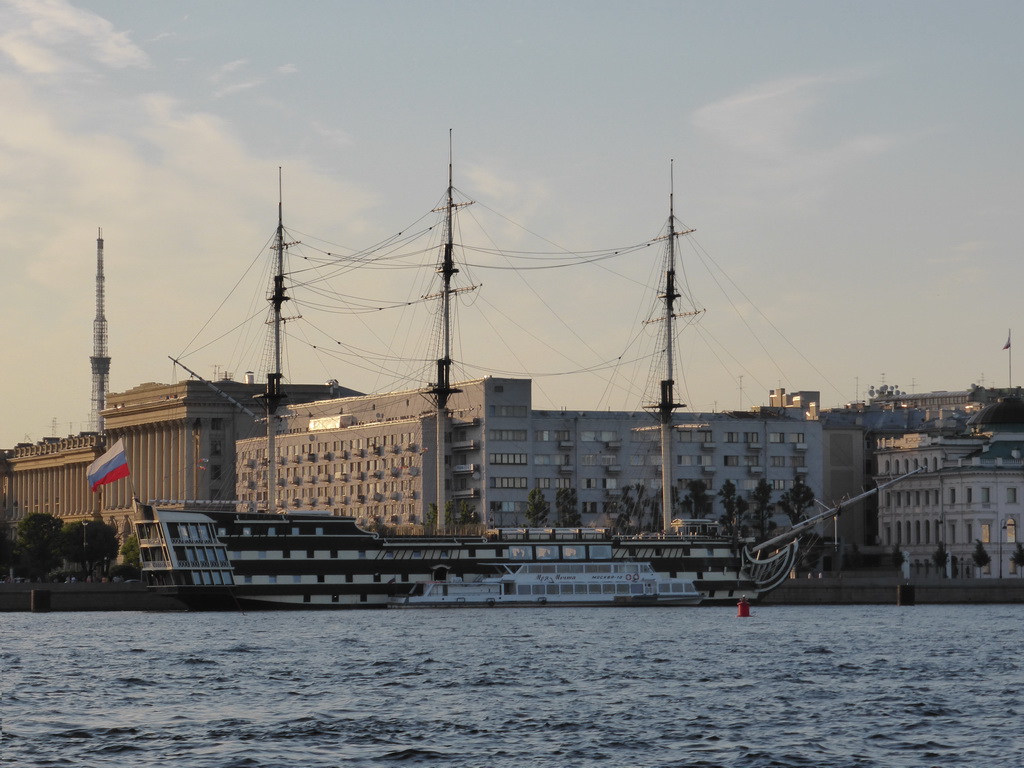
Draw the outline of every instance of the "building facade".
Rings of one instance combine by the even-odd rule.
[[[876,455],[878,482],[916,469],[921,471],[883,493],[879,503],[880,537],[883,545],[903,551],[913,574],[1000,578],[1019,573],[1012,559],[1018,540],[1024,490],[1024,402],[1016,398],[1007,398],[978,412],[970,421],[968,431],[955,435],[920,432],[878,439]],[[978,568],[973,560],[979,544],[991,560],[987,565]],[[941,548],[950,554],[948,566],[936,565],[935,554]]]
[[[446,427],[445,498],[457,506],[473,510],[486,525],[523,526],[530,491],[540,489],[553,508],[558,489],[575,489],[584,525],[608,526],[621,514],[624,494],[635,497],[640,486],[654,499],[661,485],[660,450],[656,419],[644,412],[545,411],[532,409],[532,382],[527,379],[489,378],[459,383],[449,403],[451,417]],[[436,498],[436,418],[434,405],[421,389],[386,394],[335,399],[287,408],[278,442],[278,511],[308,507],[356,517],[362,524],[422,524]],[[763,477],[777,495],[791,488],[796,477],[821,494],[822,436],[820,421],[808,418],[804,409],[783,407],[714,414],[677,414],[674,426],[674,479],[680,499],[686,495],[689,480],[703,479],[712,497],[729,480],[741,495],[749,495]],[[265,508],[267,473],[266,439],[261,436],[238,442],[238,497],[256,508]]]

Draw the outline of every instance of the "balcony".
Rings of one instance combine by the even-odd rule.
[[[623,441],[619,440],[606,441],[606,447],[610,450],[620,450],[622,446],[622,442]]]
[[[606,474],[619,474],[621,471],[621,465],[615,464],[610,465],[605,465],[604,467]]]
[[[453,451],[469,451],[478,449],[478,443],[474,440],[462,440],[460,441],[453,441],[452,446],[451,445]]]
[[[716,465],[702,465],[701,468],[704,473],[709,474],[716,472]]]
[[[764,467],[759,465],[752,465],[747,467],[750,474],[764,474]]]
[[[717,449],[717,444],[713,442],[704,442],[699,444],[702,450],[708,451],[712,451]]]
[[[465,474],[474,472],[477,468],[477,464],[458,464],[453,466],[453,473],[460,474]]]
[[[452,491],[451,494],[454,499],[471,499],[480,497],[480,492],[478,488],[468,488],[466,489],[461,489]]]
[[[558,465],[558,470],[560,474],[572,474],[575,470],[574,465],[570,464]]]
[[[797,443],[792,444],[794,450],[799,451],[807,451],[808,447],[807,443],[801,442]]]

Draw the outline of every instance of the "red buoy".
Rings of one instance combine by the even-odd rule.
[[[738,609],[737,617],[750,617],[750,606],[749,602],[745,596],[740,599],[737,605]]]

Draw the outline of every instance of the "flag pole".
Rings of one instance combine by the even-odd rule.
[[[1003,349],[1008,352],[1008,387],[1011,391],[1013,387],[1012,380],[1012,347],[1011,343],[1012,329],[1008,329],[1008,334],[1007,341]]]

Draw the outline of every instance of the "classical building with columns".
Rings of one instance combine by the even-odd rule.
[[[1024,499],[1024,401],[1010,396],[977,412],[959,434],[910,433],[899,436],[878,438],[876,450],[877,482],[915,470],[921,471],[883,493],[879,501],[880,538],[885,546],[898,548],[908,556],[912,573],[941,575],[945,569],[935,566],[934,556],[941,546],[950,555],[950,576],[999,578],[1018,574],[1018,564],[1012,559],[1017,546]],[[992,560],[982,568],[975,567],[973,555],[979,543]]]
[[[109,394],[103,415],[105,434],[87,433],[65,438],[47,438],[36,444],[22,444],[6,452],[0,463],[0,482],[3,486],[2,509],[5,518],[13,524],[32,512],[49,513],[69,521],[102,517],[127,535],[133,494],[144,500],[168,499],[213,500],[233,498],[235,491],[235,443],[266,428],[259,417],[263,407],[258,397],[265,389],[264,385],[230,380],[216,382],[216,388],[195,379],[173,384],[146,383],[120,394]],[[123,438],[131,475],[92,492],[86,479],[86,467],[118,440]],[[286,402],[296,403],[358,393],[333,383],[321,385],[290,385]]]

